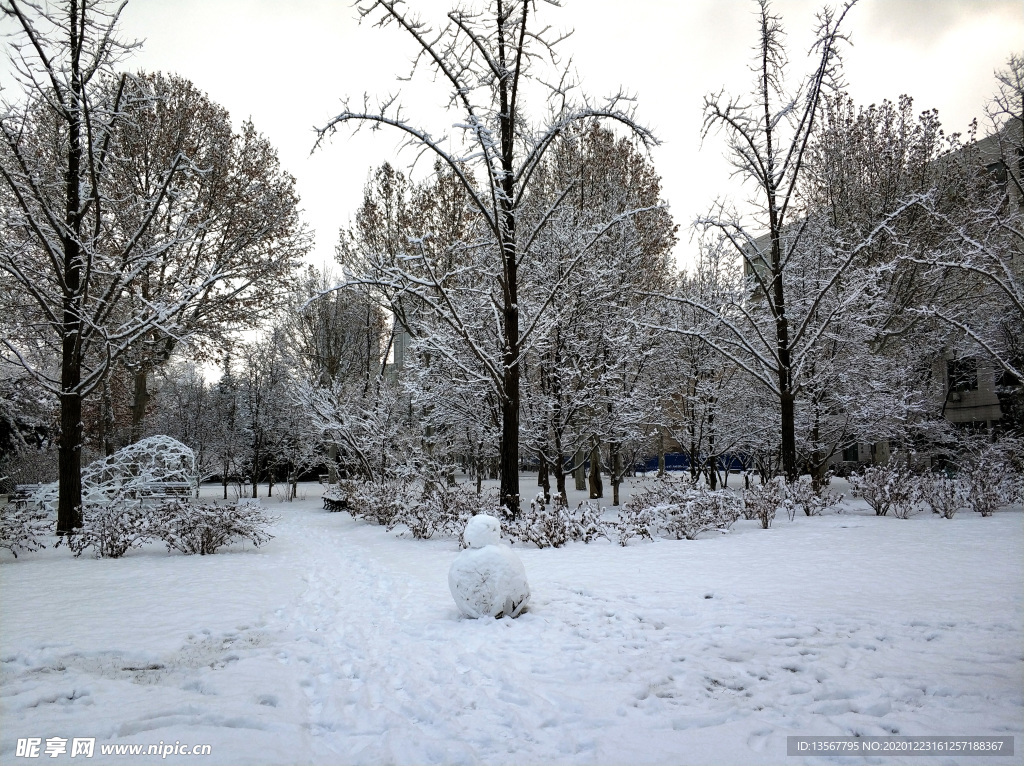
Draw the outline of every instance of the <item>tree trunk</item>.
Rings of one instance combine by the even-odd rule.
[[[584,462],[584,456],[582,450],[577,449],[573,458],[575,466],[573,473],[575,490],[580,491],[586,491],[586,476]]]
[[[792,386],[792,362],[784,293],[781,236],[781,225],[775,205],[775,188],[768,188],[772,268],[772,296],[775,319],[778,367],[777,371],[780,401],[781,433],[781,456],[783,473],[787,482],[797,481],[795,426],[795,398]],[[770,146],[771,138],[770,132],[768,136]]]
[[[518,384],[519,380],[518,367],[506,368],[506,388],[513,385],[516,391],[515,402],[507,399],[502,404],[502,431],[499,460],[500,490],[500,501],[513,518],[518,518],[520,511],[518,434]]]
[[[82,526],[82,492],[81,469],[82,419],[82,397],[76,393],[80,379],[80,368],[72,361],[62,365],[61,428],[58,445],[58,513],[56,529],[58,535],[69,533]]]
[[[134,375],[134,382],[131,431],[131,443],[137,442],[142,438],[144,419],[151,396],[148,390],[148,374],[146,369],[141,363]]]
[[[503,33],[498,33],[498,66],[501,72],[498,82],[501,171],[499,200],[498,235],[502,265],[503,374],[502,423],[500,451],[501,467],[501,501],[514,519],[520,515],[519,468],[519,423],[520,389],[518,279],[518,255],[516,235],[516,207],[517,194],[514,164],[518,76],[522,69],[518,60],[514,67],[507,60]],[[522,13],[524,32],[528,6],[523,6]],[[516,79],[511,79],[514,70]]]
[[[799,479],[796,461],[795,415],[795,398],[792,392],[786,390],[780,397],[782,429],[781,434],[781,447],[782,469],[787,482],[791,483]]]
[[[555,467],[556,485],[556,489],[559,497],[563,505],[567,505],[566,475],[565,470],[565,459],[559,450],[557,457],[557,463]]]
[[[660,478],[664,478],[666,471],[666,457],[664,433],[660,431],[659,432],[658,463],[658,471],[657,476]]]
[[[613,499],[612,503],[615,507],[619,506],[619,490],[623,475],[621,454],[617,443],[611,446],[611,474],[610,478],[613,491]]]
[[[62,310],[60,418],[61,427],[58,445],[58,507],[56,529],[58,535],[66,534],[82,526],[82,507],[81,456],[83,430],[82,419],[81,364],[82,360],[81,319],[83,266],[80,247],[82,222],[80,176],[82,155],[80,107],[83,93],[79,72],[78,52],[82,46],[77,34],[79,8],[77,2],[71,2],[69,26],[72,31],[71,111],[68,126],[68,150],[65,183],[66,196],[65,221],[67,230],[62,239],[64,283]]]
[[[338,457],[338,445],[333,443],[329,445],[328,452],[328,481],[330,485],[334,485],[338,483],[338,469],[337,465]]]
[[[116,451],[114,445],[114,432],[115,424],[112,395],[109,382],[109,379],[105,379],[102,386],[101,403],[101,416],[100,423],[101,429],[100,440],[104,455],[108,457]]]
[[[551,500],[551,486],[548,462],[545,455],[541,453],[539,458],[540,462],[538,473],[538,486],[543,489],[545,502],[547,505]]]
[[[814,447],[811,456],[811,460],[810,473],[812,481],[812,487],[816,493],[820,493],[823,486],[823,481],[825,473],[825,464],[828,460],[823,455],[820,445],[820,410],[816,405],[815,410],[814,425],[812,431],[812,438]],[[809,512],[808,507],[804,510]]]
[[[601,478],[600,463],[600,448],[596,444],[591,450],[589,482],[589,495],[590,499],[594,499],[603,498],[603,483]]]

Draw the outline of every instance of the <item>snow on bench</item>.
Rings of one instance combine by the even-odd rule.
[[[347,495],[343,494],[340,488],[335,486],[330,486],[323,494],[323,501],[324,509],[333,512],[340,512],[348,509],[348,500]]]

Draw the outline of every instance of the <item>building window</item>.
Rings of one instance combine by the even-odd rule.
[[[949,392],[961,393],[978,389],[978,380],[977,361],[971,357],[966,359],[948,360],[947,365]]]
[[[857,443],[853,443],[853,444],[844,448],[842,456],[844,461],[849,462],[859,462],[859,448]]]
[[[1006,164],[1001,160],[986,165],[986,170],[993,178],[1000,189],[1005,190],[1007,185],[1008,177],[1008,170]]]

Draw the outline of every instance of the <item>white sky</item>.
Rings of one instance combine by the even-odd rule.
[[[146,40],[142,49],[128,64],[137,69],[172,71],[185,76],[230,111],[236,123],[249,116],[278,149],[284,166],[297,177],[306,219],[317,233],[313,263],[331,262],[338,231],[355,213],[370,169],[388,159],[402,168],[413,159],[411,152],[397,157],[398,134],[339,134],[330,145],[311,156],[314,125],[323,125],[338,109],[341,98],[402,92],[409,116],[425,115],[424,124],[438,135],[457,118],[439,112],[445,96],[424,78],[398,84],[394,75],[407,75],[413,46],[401,31],[357,24],[355,9],[344,0],[131,0],[123,15],[122,36]],[[543,20],[558,28],[576,29],[561,51],[572,58],[587,93],[601,97],[622,87],[639,97],[639,119],[654,128],[663,143],[652,156],[674,216],[681,227],[680,261],[690,249],[687,227],[717,196],[731,188],[719,138],[700,143],[703,95],[712,90],[745,92],[757,33],[753,0],[566,0],[562,9],[539,4]],[[845,53],[845,76],[854,99],[863,105],[909,92],[919,109],[938,108],[947,131],[963,130],[972,117],[982,117],[984,105],[993,88],[992,72],[1014,51],[1024,51],[1024,6],[1017,0],[864,0],[850,12],[846,26],[854,44]],[[776,0],[788,34],[792,73],[807,70],[806,49],[820,3],[810,0]],[[409,0],[427,19],[443,17],[447,0]]]

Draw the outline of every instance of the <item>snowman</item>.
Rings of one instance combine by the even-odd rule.
[[[449,571],[449,587],[461,615],[471,618],[509,616],[514,618],[523,612],[530,596],[524,565],[510,547],[501,541],[500,522],[495,517],[482,514],[472,517],[468,522],[462,536],[468,548],[460,552],[453,562]]]

